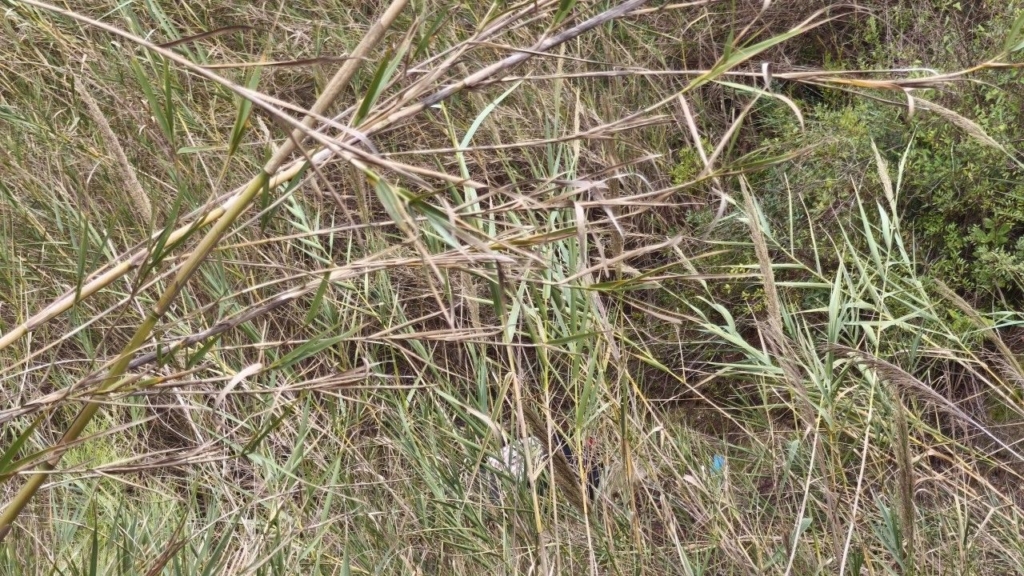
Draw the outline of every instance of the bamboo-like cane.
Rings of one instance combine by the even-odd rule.
[[[358,66],[377,43],[409,0],[395,0],[375,26],[370,29],[295,131],[279,148],[260,174],[255,177],[230,201],[204,217],[201,224],[216,223],[201,241],[107,372],[99,389],[99,393],[116,388],[137,350],[147,341],[157,323],[200,264],[261,190],[272,183],[286,181],[278,172],[288,157],[310,136],[325,144],[323,135],[312,132],[311,128],[347,85]],[[372,122],[374,130],[393,125],[463,90],[473,88],[490,78],[525,61],[534,53],[547,51],[604,23],[631,13],[644,4],[647,0],[629,0],[590,18],[557,34],[540,40],[531,50],[515,53],[390,115]],[[52,457],[33,474],[0,515],[0,543],[5,538],[15,520],[58,463],[66,448],[78,438],[99,409],[99,402],[89,402],[81,411],[55,447]],[[56,302],[31,320],[0,339],[0,350],[32,329],[35,319],[41,324],[71,307],[76,300],[70,295]],[[134,257],[116,266],[89,282],[90,295],[141,264],[147,253],[141,252]],[[27,4],[69,17],[117,34],[124,34],[119,29],[36,0],[22,0]],[[193,69],[194,65],[155,45],[144,41],[145,46]],[[278,112],[256,93],[232,85],[236,92]],[[357,165],[362,163],[351,150],[327,148]],[[180,239],[192,229],[181,228],[172,235],[172,240]],[[202,75],[220,82],[226,82],[208,70],[200,69]],[[289,179],[302,168],[302,164],[295,164],[286,171]],[[569,476],[566,464],[560,476]],[[430,176],[444,176],[433,172]]]
[[[323,112],[338,97],[354,75],[364,56],[374,48],[406,5],[409,0],[394,0],[378,21],[365,35],[353,53],[354,57],[342,65],[299,128],[279,148],[260,173],[247,184],[235,202],[231,203],[196,248],[127,344],[107,373],[103,388],[113,388],[124,373],[135,351],[145,343],[155,326],[204,259],[268,182],[271,174],[277,172],[289,155],[297,149],[315,122],[315,116]],[[68,446],[77,439],[100,408],[100,402],[89,402],[84,406],[58,443],[52,457],[33,473],[0,515],[0,542],[9,533],[14,522],[57,464]],[[26,0],[26,3],[74,17],[78,16],[45,4]]]
[[[606,22],[631,13],[647,0],[631,0],[597,15],[552,37],[543,39],[530,49],[515,53],[477,72],[456,84],[436,91],[382,118],[370,118],[366,123],[365,131],[377,132],[408,118],[462,90],[480,86],[537,53],[549,50]],[[70,291],[30,318],[0,337],[0,351],[26,335],[68,310],[78,302],[95,294],[126,274],[142,265],[148,255],[147,249],[141,249],[107,270],[84,282],[80,289]],[[208,226],[222,216],[227,209],[237,201],[242,192],[227,195],[228,200],[222,205],[213,209],[199,220],[174,230],[167,238],[166,245],[173,245],[194,230]],[[268,186],[274,188],[299,174],[309,163],[318,164],[333,156],[333,150],[323,149],[310,156],[308,160],[296,162],[280,172],[272,173]],[[74,17],[115,33],[117,29],[32,0],[23,0],[28,4],[46,8],[70,17]],[[149,46],[169,57],[174,55],[154,45]],[[358,61],[361,55],[357,48],[350,61]],[[197,67],[204,72],[207,77],[213,77],[208,70]],[[315,119],[317,114],[310,113],[306,120]],[[478,40],[487,38],[491,33],[482,34]],[[444,176],[433,172],[431,176]],[[237,90],[244,95],[245,90]]]

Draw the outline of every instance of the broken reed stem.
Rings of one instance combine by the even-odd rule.
[[[486,80],[524,61],[538,52],[551,49],[604,23],[627,14],[644,4],[647,0],[632,0],[595,16],[578,25],[540,42],[531,50],[516,53],[475,73],[464,80],[432,94],[384,118],[366,123],[362,130],[364,134],[374,132],[397,123],[462,90],[479,86]],[[148,254],[148,244],[115,266],[75,290],[69,291],[31,318],[0,337],[0,350],[4,349],[27,334],[65,312],[80,301],[95,294],[132,270],[142,265]],[[217,220],[240,197],[235,193],[222,205],[214,209],[200,220],[180,227],[169,235],[165,245],[171,246],[195,230],[206,226]],[[309,164],[307,160],[299,160],[280,173],[269,171],[273,175],[268,185],[273,188],[295,177]],[[293,152],[300,141],[311,135],[297,128],[281,147],[290,146]],[[309,156],[313,162],[325,162],[335,154],[333,150],[323,149]],[[25,3],[74,17],[66,11],[33,0],[25,0]],[[326,110],[326,105],[319,110],[315,103],[308,116],[303,121],[303,126]],[[363,55],[356,48],[347,64],[361,62]],[[203,69],[207,78],[213,74]],[[116,30],[96,23],[109,31]],[[158,232],[150,241],[160,236]],[[334,86],[333,80],[327,89]],[[295,133],[302,133],[298,139]]]
[[[263,188],[268,178],[266,172],[261,172],[249,184],[238,202],[220,218],[203,240],[142,323],[137,328],[131,340],[124,348],[108,371],[100,388],[101,392],[116,388],[120,378],[125,372],[135,350],[144,344],[161,318],[199,265],[241,213]],[[80,436],[101,406],[99,402],[91,401],[84,406],[56,445],[52,456],[33,473],[0,516],[0,542],[6,536],[15,520],[48,476],[56,467],[67,448]]]
[[[146,342],[155,327],[195,271],[228,230],[261,190],[269,184],[270,175],[276,172],[290,153],[298,147],[302,137],[294,135],[286,140],[259,174],[254,177],[201,241],[170,284],[108,371],[100,391],[116,388],[118,381],[126,370],[134,352]],[[0,515],[0,542],[6,537],[18,516],[59,462],[67,447],[79,437],[101,406],[99,402],[87,402],[55,447],[53,455],[31,476]],[[329,85],[330,93],[324,92],[314,105],[313,110],[324,110],[340,93],[365,55],[374,48],[409,0],[394,0],[378,22],[362,39],[354,52],[356,58],[346,61]],[[307,117],[303,122],[304,127],[313,121]]]
[[[133,370],[161,359],[171,357],[181,350],[220,335],[254,319],[264,316],[318,289],[325,280],[321,277],[271,297],[224,320],[205,330],[172,341],[161,343],[159,351],[146,352],[133,358],[129,363],[126,370]],[[68,398],[74,392],[80,392],[85,395],[97,393],[89,390],[107,379],[102,375],[98,374],[81,380],[73,386],[48,395],[43,402],[32,402],[0,411],[0,425],[18,417],[26,416]],[[326,281],[332,283],[350,279],[383,270],[422,265],[421,258],[398,258],[396,259],[372,261],[367,259],[351,263],[329,274]],[[514,259],[497,255],[488,255],[466,258],[461,254],[450,253],[436,256],[439,267],[464,270],[466,266],[476,263],[514,263]]]
[[[202,223],[216,222],[190,257],[108,371],[99,392],[116,388],[134,353],[148,338],[156,324],[191,276],[227,230],[261,190],[270,185],[273,176],[306,138],[312,137],[324,144],[323,137],[310,130],[321,114],[345,88],[359,64],[391,25],[409,0],[395,0],[376,25],[370,29],[303,120],[283,143],[261,172],[236,196],[203,218]],[[532,57],[533,53],[547,51],[602,24],[627,14],[644,4],[647,0],[629,0],[560,33],[539,41],[531,51],[518,52],[471,75],[462,81],[442,89],[393,115],[384,118],[382,127],[412,116],[462,90],[473,87],[485,80]],[[0,516],[0,542],[4,539],[18,515],[58,463],[67,445],[77,439],[99,408],[99,403],[89,402],[81,411],[57,445],[53,456],[33,474]],[[0,339],[0,351],[32,329],[70,308],[81,298],[93,294],[145,261],[149,251],[143,251],[93,280],[76,295],[68,294]],[[27,4],[71,17],[123,36],[124,32],[104,24],[35,0],[24,0]],[[201,69],[155,45],[131,38],[215,81],[230,84],[207,70]],[[197,227],[193,224],[177,229],[168,240],[180,240]],[[260,100],[255,93],[232,86],[238,93],[255,101]],[[292,175],[297,174],[306,164],[299,161],[287,171]],[[561,475],[568,471],[568,464],[555,458],[557,468],[563,468]],[[342,156],[353,163],[358,162],[353,155],[341,149]],[[258,101],[263,106],[278,112],[265,102]],[[340,151],[329,149],[317,153]]]

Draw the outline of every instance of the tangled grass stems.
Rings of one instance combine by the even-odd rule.
[[[915,169],[905,153],[893,179],[881,158],[898,156],[891,141],[878,141],[875,165],[828,221],[798,179],[822,144],[779,144],[779,123],[821,132],[821,107],[808,99],[824,88],[824,107],[912,90],[903,106],[921,120],[933,99],[949,112],[958,104],[926,90],[967,76],[898,69],[846,72],[789,69],[785,62],[879,14],[814,6],[729,7],[715,1],[641,8],[613,21],[597,2],[463,6],[411,1],[375,49],[356,59],[354,31],[374,29],[379,13],[330,1],[292,3],[277,13],[153,2],[116,8],[96,0],[78,12],[177,54],[184,62],[112,45],[99,30],[16,3],[2,25],[18,42],[0,48],[0,119],[10,122],[0,212],[0,314],[4,390],[0,488],[6,501],[58,451],[64,456],[6,538],[0,570],[14,574],[89,566],[94,573],[593,573],[864,573],[1020,571],[1020,512],[1010,488],[1021,472],[1012,437],[1021,417],[1012,312],[983,313],[934,289],[905,228],[901,189]],[[482,492],[477,479],[500,450],[497,438],[549,437],[556,431],[575,447],[591,437],[607,481],[592,502],[583,498],[584,478],[555,457],[520,479],[503,474]],[[121,148],[166,228],[140,242],[113,143],[68,87],[82,79]],[[350,62],[354,73],[336,103],[313,114],[334,62]],[[275,157],[274,132],[296,148],[255,192],[241,181]],[[211,248],[199,240],[243,193],[252,202]],[[73,443],[59,440],[83,406],[98,406]],[[194,67],[216,71],[240,91],[196,79]],[[935,112],[971,139],[983,125]],[[581,26],[592,27],[556,47],[545,43]],[[1009,51],[986,69],[1007,71]],[[985,135],[1012,153],[1002,134]],[[538,492],[542,478],[561,489]],[[135,342],[139,325],[153,331]]]

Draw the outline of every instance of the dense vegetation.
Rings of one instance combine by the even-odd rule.
[[[817,2],[441,1],[146,2],[0,0],[0,574],[1024,574],[1024,448],[1024,336],[1024,157],[1017,151],[1024,114],[1024,3],[882,0],[823,8]],[[498,466],[505,442],[553,433],[573,449],[548,444],[525,478]],[[588,465],[602,469],[600,488],[588,498]]]

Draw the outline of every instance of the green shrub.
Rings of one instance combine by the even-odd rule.
[[[806,131],[801,132],[794,116],[782,103],[766,100],[758,109],[757,128],[780,153],[797,142],[812,149],[807,155],[785,167],[777,167],[756,176],[759,190],[779,190],[779,194],[762,199],[766,212],[779,230],[789,216],[790,205],[785,190],[791,189],[809,219],[822,224],[821,234],[827,234],[834,220],[851,216],[856,194],[881,194],[872,144],[892,167],[907,162],[898,202],[915,239],[922,262],[937,277],[958,290],[983,298],[1000,298],[1017,304],[1024,296],[1024,190],[1020,166],[1002,150],[988,144],[936,114],[920,111],[908,123],[905,109],[875,101],[831,98],[815,103],[801,102],[807,117]],[[965,88],[958,107],[997,142],[1008,142],[1010,127],[1019,125],[1024,100],[1016,87],[1020,80],[1017,71],[996,74],[991,86]],[[809,230],[803,230],[804,237],[792,239],[798,244],[808,241]]]

